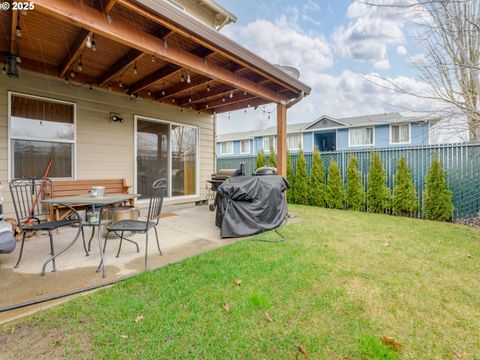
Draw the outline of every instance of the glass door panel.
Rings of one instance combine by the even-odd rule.
[[[172,170],[171,172],[172,196],[179,196],[192,195],[196,194],[196,172],[197,150],[197,130],[195,127],[180,125],[171,125],[171,132]]]
[[[154,181],[160,178],[164,178],[169,179],[169,139],[170,135],[169,130],[169,124],[147,121],[138,119],[137,124],[137,192],[141,195],[140,199],[148,199],[151,195],[151,188]],[[170,184],[168,184],[167,189],[169,188]]]

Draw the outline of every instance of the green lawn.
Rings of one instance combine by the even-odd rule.
[[[480,230],[457,225],[370,214],[291,206],[291,211],[304,220],[281,229],[287,240],[281,244],[246,240],[153,272],[149,272],[116,286],[74,300],[26,319],[0,327],[0,344],[2,351],[0,357],[28,358],[34,353],[36,358],[57,358],[220,359],[293,359],[306,357],[298,349],[300,343],[313,359],[480,359]],[[381,336],[392,338],[404,346],[400,351],[382,343]],[[275,238],[274,234],[263,234],[256,238]],[[224,301],[231,309],[230,314],[224,310]],[[273,322],[265,320],[265,313],[269,314]],[[242,280],[241,287],[234,283],[235,279]],[[143,320],[135,322],[138,315],[143,315]]]

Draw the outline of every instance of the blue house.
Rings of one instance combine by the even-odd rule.
[[[296,153],[300,147],[307,153],[312,152],[317,147],[321,152],[405,146],[427,145],[436,143],[435,134],[433,127],[439,120],[438,118],[424,117],[403,116],[399,113],[386,113],[372,115],[343,118],[334,118],[324,115],[312,122],[287,125],[287,147],[291,153]],[[268,155],[271,143],[276,150],[276,128],[272,127],[263,130],[217,135],[216,144],[216,151],[217,157],[254,156],[262,149]]]

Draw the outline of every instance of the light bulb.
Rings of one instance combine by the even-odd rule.
[[[152,94],[150,90],[149,89],[147,93],[148,95],[149,96],[153,95]]]
[[[16,57],[16,61],[19,65],[22,61],[22,60],[20,56],[18,56]]]
[[[87,35],[86,40],[86,47],[90,49],[92,46],[92,39],[90,35]]]
[[[187,83],[190,84],[191,82],[190,73],[188,69],[187,71]]]
[[[176,99],[175,101],[175,98],[172,98],[172,103],[175,103]]]
[[[184,74],[182,72],[181,78],[181,82],[184,82],[185,80]]]
[[[22,33],[21,34],[21,29],[19,25],[17,25],[16,28],[16,35],[17,37],[21,37]]]
[[[73,78],[76,76],[75,72],[72,70],[70,74],[70,77]]]
[[[225,102],[226,101],[224,97],[222,98],[222,102]]]
[[[210,92],[210,86],[211,85],[207,84],[207,92]]]
[[[83,71],[83,65],[81,61],[80,61],[78,65],[78,71],[81,71],[79,72]]]
[[[106,16],[107,20],[107,21],[110,25],[112,23],[112,19],[110,14],[107,14],[107,18]]]
[[[136,65],[135,63],[135,65],[133,71],[136,76],[138,73],[138,69]]]
[[[151,62],[155,62],[156,61],[156,57],[153,55],[152,54],[151,61]]]
[[[207,110],[209,107],[209,105],[207,103],[206,106]]]
[[[93,38],[91,43],[91,47],[92,51],[96,51],[96,44],[94,38]]]
[[[233,98],[233,91],[231,91],[229,97],[229,98]]]
[[[123,88],[123,84],[122,81],[119,81],[118,86],[121,88]]]
[[[68,84],[69,83],[68,78],[69,77],[65,77],[64,82],[66,84]]]
[[[165,96],[166,93],[165,90],[162,90],[161,93],[162,96]]]
[[[191,97],[188,99],[189,103],[193,102],[192,101],[192,98]]]

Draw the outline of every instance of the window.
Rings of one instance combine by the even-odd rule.
[[[75,130],[75,104],[66,102],[33,96],[14,93],[9,93],[10,108],[9,117],[10,165],[10,171],[9,175],[11,178],[40,177],[44,176],[46,169],[50,168],[47,176],[53,178],[74,178]]]
[[[288,150],[298,150],[302,145],[302,135],[301,133],[299,134],[293,134],[287,135],[287,146]]]
[[[167,197],[177,197],[197,194],[198,154],[197,146],[198,142],[198,127],[153,120],[140,117],[136,118],[136,192],[141,194],[141,199],[147,199],[151,197],[151,186],[156,179],[167,178]]]
[[[406,144],[411,142],[410,135],[411,130],[410,123],[406,123],[408,124],[404,124],[392,125],[390,127],[390,143],[393,144]]]
[[[349,146],[369,146],[374,145],[374,128],[372,127],[369,127],[365,128],[353,128],[349,129]]]
[[[270,150],[270,146],[274,145],[273,146],[273,149],[276,150],[275,136],[267,136],[265,137],[263,137],[263,148],[264,152],[269,152]]]
[[[233,142],[221,142],[220,145],[220,151],[221,155],[229,155],[234,153],[233,148]]]
[[[249,154],[250,152],[250,140],[241,140],[240,145],[240,152],[243,154]]]

